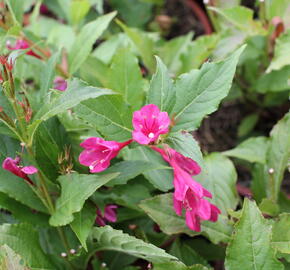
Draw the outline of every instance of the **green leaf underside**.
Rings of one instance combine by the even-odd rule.
[[[275,251],[271,246],[271,227],[263,217],[261,213],[257,207],[255,202],[245,199],[241,217],[235,226],[235,229],[230,243],[227,249],[227,254],[225,264],[227,270],[240,270],[241,264],[244,270],[271,270],[275,269],[280,270],[284,269],[283,264],[275,258]]]
[[[92,233],[92,237],[97,240],[97,250],[112,250],[121,252],[129,254],[133,256],[139,257],[154,263],[160,263],[164,262],[177,261],[177,258],[167,253],[162,249],[129,235],[122,232],[123,231],[113,229],[109,226],[105,226],[103,227],[95,227]]]
[[[173,112],[176,124],[173,128],[173,131],[177,131],[182,129],[191,131],[197,128],[204,117],[216,110],[220,102],[228,93],[230,89],[238,60],[240,55],[246,46],[243,46],[225,60],[214,63],[205,63],[200,70],[193,70],[189,73],[181,75],[175,84],[176,94],[176,103],[174,107]]]
[[[73,214],[81,210],[86,200],[99,188],[118,175],[118,173],[115,173],[103,175],[89,175],[73,173],[61,176],[58,179],[61,185],[61,196],[57,199],[55,212],[54,212],[49,221],[51,226],[63,226],[73,221]]]

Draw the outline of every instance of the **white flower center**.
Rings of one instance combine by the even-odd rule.
[[[152,132],[148,134],[148,137],[152,139],[153,137],[154,139],[155,134],[154,136],[154,132],[153,134]]]

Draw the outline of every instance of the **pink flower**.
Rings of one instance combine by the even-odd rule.
[[[186,212],[186,223],[189,228],[196,231],[200,231],[200,222],[203,220],[209,220],[213,222],[217,221],[220,210],[214,205],[207,201],[204,197],[212,198],[212,194],[199,183],[192,179],[192,176],[200,173],[202,168],[193,160],[184,156],[173,149],[170,148],[162,149],[152,146],[152,149],[160,153],[163,158],[172,166],[174,174],[174,193],[173,200],[175,212],[181,216],[182,214],[182,209],[184,208]]]
[[[107,205],[104,210],[104,214],[103,215],[101,211],[97,206],[97,214],[96,223],[100,226],[105,226],[106,224],[106,222],[111,222],[115,223],[117,220],[116,210],[115,210],[117,207],[117,205]]]
[[[55,78],[54,83],[54,89],[60,90],[61,91],[65,91],[67,88],[67,84],[66,80],[64,80],[61,76],[60,78],[59,76]]]
[[[27,41],[26,41],[22,39],[18,39],[20,40],[17,40],[14,46],[11,46],[10,42],[8,41],[6,45],[8,49],[13,50],[26,49],[30,48],[30,46]],[[31,50],[30,50],[25,53],[28,55],[29,55],[33,56],[37,58],[41,58],[40,56],[36,54]]]
[[[9,157],[5,159],[2,164],[2,168],[9,171],[15,175],[26,180],[26,181],[32,185],[34,185],[34,184],[30,178],[26,175],[29,175],[37,173],[38,170],[33,166],[27,166],[23,167],[19,165],[20,159],[19,157],[16,157],[15,160]]]
[[[118,154],[121,149],[126,146],[132,142],[132,139],[125,142],[121,143],[114,141],[106,141],[100,138],[96,137],[90,137],[81,143],[80,146],[86,149],[80,154],[79,158],[79,162],[83,165],[90,167],[90,172],[93,173],[104,171],[105,169],[109,167],[111,159],[115,158]]]
[[[138,111],[134,112],[132,121],[134,129],[133,134],[133,139],[137,142],[141,144],[148,144],[155,141],[159,138],[159,135],[168,133],[169,129],[168,128],[170,124],[170,119],[167,112],[161,112],[157,106],[153,104],[150,104],[143,107]]]
[[[174,207],[176,212],[180,217],[182,214],[182,209],[185,208],[186,214],[185,213],[186,219],[186,223],[188,227],[192,230],[199,232],[201,230],[200,225],[201,220],[208,220],[214,222],[218,221],[218,216],[221,212],[217,207],[206,200],[207,199],[197,197],[192,191],[188,189],[186,193],[185,197],[183,201],[177,200],[176,197],[173,198],[174,202]]]

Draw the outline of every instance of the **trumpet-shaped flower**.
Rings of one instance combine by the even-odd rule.
[[[2,164],[2,168],[8,171],[9,171],[15,175],[26,180],[26,181],[32,185],[34,185],[34,184],[30,178],[27,176],[29,175],[37,173],[38,170],[33,166],[27,166],[23,167],[19,165],[20,159],[21,158],[17,157],[14,159],[13,159],[10,157],[9,157],[5,159]]]
[[[14,46],[11,46],[10,42],[6,42],[8,43],[6,45],[9,50],[13,50],[26,49],[30,48],[30,46],[26,40],[20,39],[18,40],[17,40]],[[29,55],[33,56],[37,58],[40,58],[40,56],[36,54],[31,50],[30,50],[25,53],[28,55]]]
[[[141,144],[148,144],[153,142],[157,140],[161,134],[166,134],[169,130],[168,128],[170,124],[170,119],[166,111],[161,113],[157,105],[150,104],[143,107],[138,111],[134,112],[132,121],[134,129],[133,134],[133,139],[137,142]]]
[[[91,173],[95,173],[103,171],[110,166],[110,161],[117,156],[120,150],[132,142],[132,139],[125,142],[121,143],[114,141],[106,141],[100,138],[96,137],[90,137],[81,143],[80,146],[86,149],[81,153],[79,157],[79,161],[81,164],[89,167]]]
[[[117,205],[107,205],[104,210],[104,212],[103,214],[99,208],[97,208],[97,214],[96,223],[100,226],[105,226],[106,224],[106,222],[113,222],[113,223],[117,221],[117,216],[116,211]]]

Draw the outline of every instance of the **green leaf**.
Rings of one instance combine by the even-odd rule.
[[[153,54],[154,48],[154,42],[152,38],[146,33],[140,31],[136,29],[127,27],[126,25],[119,21],[116,21],[119,25],[132,41],[136,47],[144,62],[144,63],[148,69],[152,72],[153,72],[155,67],[154,62]]]
[[[286,166],[290,156],[290,113],[288,113],[275,125],[270,134],[270,144],[268,150],[266,159],[267,169],[272,169],[275,171],[271,174],[269,174],[268,181],[267,189],[268,193],[274,201],[277,201],[278,195]]]
[[[25,1],[12,0],[5,0],[6,3],[11,13],[14,23],[14,24],[18,25],[22,25],[23,16],[24,10]]]
[[[137,58],[134,55],[129,49],[120,49],[115,55],[113,59],[110,71],[108,75],[110,79],[106,87],[115,91],[123,96],[125,102],[130,105],[135,109],[139,109],[143,101],[143,80]]]
[[[264,198],[259,205],[259,207],[260,211],[264,214],[266,214],[270,216],[277,216],[279,213],[280,212],[279,205],[271,200],[267,198]]]
[[[232,239],[227,249],[227,254],[225,264],[226,269],[231,270],[240,270],[242,265],[244,270],[263,270],[284,269],[283,265],[275,257],[275,251],[271,246],[271,227],[263,217],[255,203],[245,199],[241,217],[235,226],[235,230],[233,234]]]
[[[259,118],[258,114],[251,114],[243,118],[243,119],[239,125],[238,130],[238,137],[242,137],[247,135],[253,130],[259,119]]]
[[[126,161],[122,161],[118,163],[115,164],[106,170],[106,173],[113,173],[118,171],[119,175],[107,184],[105,185],[111,187],[117,185],[121,185],[126,184],[129,180],[134,178],[139,175],[147,172],[153,170],[164,169],[168,168],[167,167],[161,164],[157,164],[152,162],[140,160],[130,160]]]
[[[142,146],[132,149],[127,149],[124,156],[124,160],[138,160],[150,162],[155,163],[156,167],[161,167],[157,169],[153,168],[149,171],[143,173],[146,178],[153,186],[162,191],[167,191],[173,187],[172,184],[173,177],[171,168],[169,166],[162,158],[158,153],[147,147]]]
[[[128,140],[132,138],[132,110],[125,105],[123,100],[121,96],[116,95],[112,96],[104,96],[97,99],[91,99],[83,102],[75,108],[75,112],[79,118],[83,119],[90,123],[94,127],[103,135],[105,139],[110,140],[114,140],[123,141]]]
[[[272,239],[272,246],[280,252],[283,253],[290,254],[290,214],[288,213],[284,213],[279,216],[279,220],[276,221],[273,226],[272,233],[273,234]]]
[[[163,64],[162,60],[157,56],[156,55],[156,59],[157,65],[155,74],[152,77],[150,84],[150,86],[147,97],[147,103],[150,104],[154,104],[158,106],[161,111],[167,111],[169,114],[172,110],[175,102],[175,94],[173,88],[173,82],[169,75],[167,67]]]
[[[33,209],[37,210],[41,212],[47,213],[47,211],[45,207],[29,186],[23,179],[18,177],[11,173],[2,169],[0,171],[0,192],[2,192],[6,194],[10,197],[28,206]]]
[[[154,263],[155,262],[164,262],[177,261],[177,258],[171,255],[166,253],[164,250],[157,247],[151,244],[144,242],[141,240],[129,235],[122,232],[123,231],[113,229],[109,226],[105,226],[103,227],[95,227],[92,233],[92,237],[97,240],[97,250],[112,250],[129,254],[130,255],[144,259]]]
[[[219,40],[219,36],[216,34],[210,34],[212,35],[207,35],[201,36],[199,37],[190,44],[187,49],[180,57],[182,64],[182,68],[180,73],[184,73],[190,71],[188,70],[199,68],[202,63],[207,60],[215,48]]]
[[[3,209],[7,210],[18,220],[23,222],[27,222],[35,225],[47,227],[48,225],[48,216],[44,214],[35,212],[35,213],[28,207],[7,196],[7,195],[1,192],[0,193],[0,208]]]
[[[7,245],[18,254],[20,255],[26,265],[31,267],[35,269],[41,269],[46,270],[51,269],[55,269],[55,268],[48,259],[48,258],[44,253],[39,243],[39,237],[38,232],[34,230],[33,225],[25,224],[5,224],[0,226],[0,246],[5,244]]]
[[[169,263],[162,263],[154,264],[154,270],[166,270],[170,269],[179,270],[208,270],[210,269],[202,265],[198,265],[198,264],[190,266],[186,266],[183,264],[179,262],[171,262]]]
[[[186,226],[185,222],[185,218],[177,215],[173,210],[172,193],[165,194],[159,195],[149,199],[143,200],[139,205],[160,227],[163,232],[170,235],[172,234],[185,233],[191,236],[193,236],[200,234],[191,230]],[[201,224],[202,229],[202,233],[206,235],[213,243],[225,242],[229,242],[232,229],[227,220],[225,216],[220,216],[218,222],[214,223],[205,221]]]
[[[0,269],[7,270],[9,269],[14,270],[28,270],[25,266],[23,262],[23,259],[10,248],[5,243],[4,245],[0,247]]]
[[[268,177],[267,172],[268,174],[267,169],[264,164],[259,163],[255,163],[252,169],[252,176],[251,189],[253,192],[255,200],[259,203],[267,196],[266,190],[267,184],[267,179]]]
[[[75,233],[83,247],[87,252],[87,247],[86,243],[87,237],[88,237],[95,222],[96,218],[96,207],[92,205],[88,202],[89,203],[86,203],[81,211],[74,214],[74,219],[72,223],[70,225],[72,229]]]
[[[273,70],[278,70],[287,65],[290,65],[290,28],[288,31],[284,33],[276,39],[275,43],[274,58],[273,58],[271,63],[266,72],[269,72]]]
[[[168,68],[169,72],[175,74],[179,73],[179,71],[182,65],[181,59],[181,55],[187,51],[191,43],[193,36],[193,34],[194,33],[190,32],[186,35],[180,36],[170,40],[166,42],[160,50],[160,56],[163,61]]]
[[[75,78],[69,82],[68,87],[65,92],[59,93],[59,96],[46,106],[45,106],[36,114],[35,119],[39,119],[44,121],[54,116],[67,110],[68,109],[72,108],[77,105],[81,102],[88,99],[96,98],[103,95],[110,95],[115,93],[107,89],[99,88],[90,86],[86,84],[86,83]]]
[[[265,13],[266,17],[269,21],[274,17],[278,17],[282,18],[286,15],[287,17],[290,5],[290,4],[288,0],[268,0],[266,1],[265,2]]]
[[[75,41],[75,43],[73,44],[68,56],[69,68],[69,72],[72,74],[79,69],[79,68],[83,63],[89,55],[92,49],[94,43],[102,34],[106,29],[111,21],[116,15],[116,12],[113,12],[100,17],[93,21],[86,24],[81,30]]]
[[[90,7],[90,2],[87,0],[72,0],[70,4],[70,19],[72,23],[72,24],[76,24],[80,23],[82,19],[86,16],[89,11]]]
[[[190,73],[181,75],[175,84],[176,94],[176,103],[174,109],[175,120],[176,124],[173,128],[174,132],[183,129],[191,131],[198,127],[204,116],[216,110],[220,102],[229,92],[237,63],[240,55],[245,47],[243,46],[234,53],[226,60],[214,63],[205,63],[200,70],[192,70]]]
[[[178,238],[178,239],[174,241],[170,249],[170,254],[177,257],[178,259],[188,266],[195,264],[200,264],[209,267],[209,265],[206,260],[202,257],[191,247],[184,242],[180,241],[180,238]]]
[[[236,7],[222,9],[220,8],[213,7],[209,7],[209,9],[214,11],[219,15],[227,21],[226,25],[228,28],[228,22],[233,25],[233,26],[239,30],[241,30],[244,32],[253,35],[262,34],[266,33],[262,26],[262,24],[258,21],[253,20],[254,11],[252,9],[244,7],[245,6],[234,6]]]
[[[58,179],[61,185],[61,196],[57,199],[56,204],[56,208],[49,221],[51,226],[63,226],[72,222],[74,218],[73,214],[81,210],[86,200],[99,188],[118,175],[117,173],[108,174],[104,175],[89,175],[73,173],[61,176]]]
[[[60,54],[60,52],[58,52],[53,55],[50,58],[47,62],[43,67],[43,69],[41,73],[40,88],[40,94],[41,100],[43,103],[47,99],[46,96],[48,97],[48,91],[52,85],[54,79],[55,73],[55,67],[59,58]]]
[[[237,158],[243,159],[250,162],[257,162],[263,164],[266,162],[266,157],[268,142],[268,138],[260,136],[261,137],[252,137],[246,140],[233,149],[223,152],[224,155]]]
[[[211,200],[212,203],[218,206],[224,215],[227,215],[227,210],[236,208],[238,202],[238,198],[236,189],[237,175],[235,168],[232,162],[227,158],[223,156],[219,153],[213,153],[205,157],[205,167],[201,174],[201,175],[195,177],[202,185],[212,193],[213,197]]]
[[[180,132],[176,133],[170,133],[166,140],[167,143],[174,149],[182,154],[187,157],[189,157],[197,162],[202,168],[204,167],[204,163],[203,156],[198,143],[190,133],[183,132]]]

